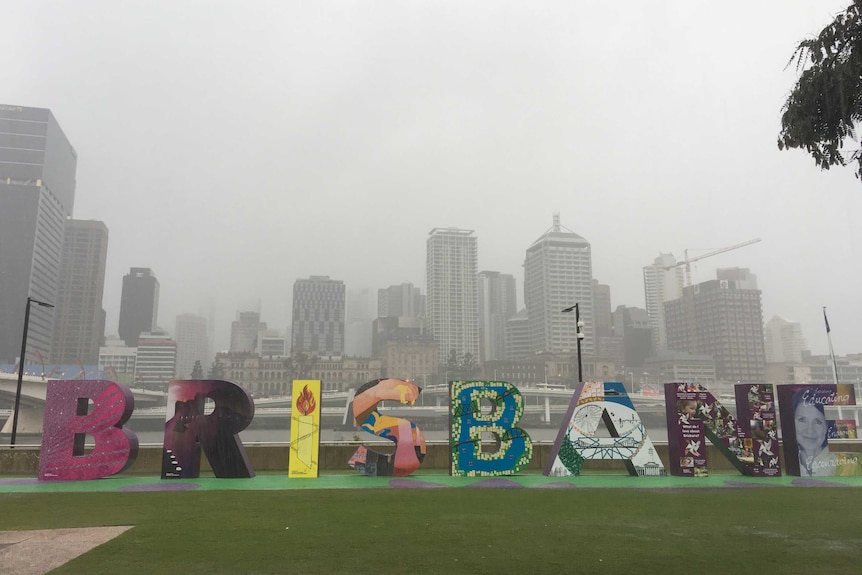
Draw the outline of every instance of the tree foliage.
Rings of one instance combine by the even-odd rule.
[[[862,154],[858,147],[850,151],[842,149],[847,138],[856,139],[855,127],[862,117],[862,0],[855,0],[846,10],[836,16],[833,22],[821,31],[817,37],[800,42],[787,65],[796,64],[797,71],[803,70],[782,109],[781,130],[778,140],[778,149],[804,148],[824,171],[835,165],[845,166],[848,161],[857,163],[856,176],[862,179]]]
[[[203,379],[204,374],[202,366],[200,360],[196,360],[192,371],[190,375],[191,379]]]
[[[458,353],[455,349],[451,349],[448,355],[446,364],[443,367],[446,372],[461,379],[468,379],[472,378],[479,368],[476,358],[472,353],[468,352],[463,354]]]
[[[225,379],[225,373],[224,366],[216,360],[211,365],[208,374],[208,379]]]

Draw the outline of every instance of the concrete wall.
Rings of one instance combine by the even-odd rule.
[[[4,448],[0,449],[0,475],[37,475],[39,450],[32,448]],[[288,472],[289,446],[250,445],[246,447],[251,462],[256,472]],[[326,444],[321,446],[319,461],[322,472],[350,470],[347,463],[359,444]],[[161,448],[149,447],[140,449],[136,461],[123,475],[160,475],[162,452]],[[448,473],[450,449],[447,444],[430,444],[422,470],[433,470]],[[584,471],[606,471],[623,474],[627,472],[623,461],[586,461]],[[551,444],[534,444],[534,453],[529,469],[541,471],[550,455]],[[730,471],[736,470],[712,445],[708,445],[709,470]],[[832,449],[848,452],[862,452],[862,441],[845,441]],[[668,463],[668,445],[655,445],[662,462]],[[209,473],[211,469],[204,455],[202,456],[201,473]]]

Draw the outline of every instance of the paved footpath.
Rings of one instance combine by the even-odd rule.
[[[110,526],[112,527],[75,528],[40,530],[0,531],[0,575],[41,575],[50,571],[116,537],[132,527],[130,526]]]
[[[221,479],[212,477],[178,480],[163,480],[156,476],[123,475],[91,481],[40,481],[31,477],[0,477],[0,493],[113,492],[179,491],[200,490],[289,490],[293,489],[432,488],[536,488],[540,489],[571,488],[681,489],[716,488],[821,487],[862,487],[862,477],[809,478],[786,476],[775,478],[755,478],[729,473],[697,478],[667,476],[663,477],[635,477],[622,474],[590,474],[573,477],[546,477],[540,474],[529,474],[492,478],[470,477],[456,477],[430,472],[414,475],[408,478],[368,477],[351,474],[325,474],[317,478],[306,479],[288,478],[286,474],[262,474],[253,478],[233,479]]]

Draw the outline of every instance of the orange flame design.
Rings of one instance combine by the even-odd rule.
[[[316,402],[313,394],[309,389],[305,385],[302,392],[296,401],[296,408],[301,415],[308,415],[314,411],[316,407]]]

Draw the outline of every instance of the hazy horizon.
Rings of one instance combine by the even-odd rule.
[[[642,268],[668,251],[679,259],[759,237],[761,242],[696,263],[692,283],[713,279],[718,267],[749,267],[763,293],[764,323],[775,314],[800,323],[812,352],[827,353],[821,306],[827,306],[836,354],[862,353],[861,233],[853,223],[862,213],[862,185],[849,168],[821,172],[806,153],[776,149],[781,107],[798,73],[785,67],[798,41],[819,32],[848,1],[812,0],[713,3],[689,1],[601,4],[552,1],[531,5],[509,2],[367,2],[222,4],[207,2],[10,2],[5,3],[0,59],[7,77],[2,104],[50,108],[79,156],[74,218],[103,220],[110,231],[105,289],[106,335],[116,333],[123,275],[132,267],[151,267],[160,283],[159,325],[172,332],[177,313],[198,313],[211,299],[218,311],[214,349],[225,348],[234,314],[259,298],[263,322],[283,332],[289,325],[294,280],[320,274],[344,281],[348,290],[375,290],[408,281],[425,291],[425,241],[431,228],[454,227],[476,230],[480,268],[515,275],[522,306],[525,249],[551,226],[553,212],[560,212],[562,224],[592,243],[593,278],[611,287],[612,305],[644,306]]]

